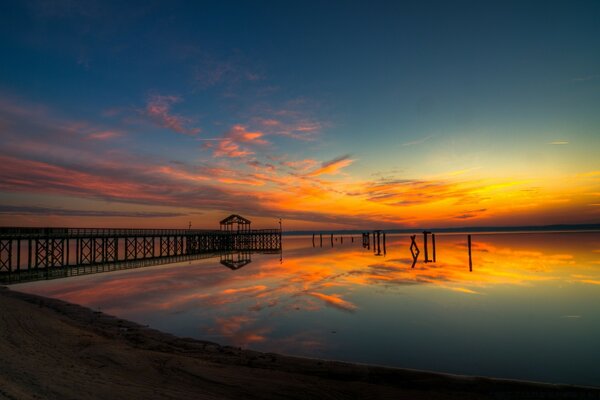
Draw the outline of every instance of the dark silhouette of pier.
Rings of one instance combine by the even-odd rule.
[[[281,229],[251,230],[249,221],[237,215],[233,215],[221,221],[221,230],[163,229],[34,228],[0,228],[0,283],[14,283],[26,280],[48,279],[59,277],[162,264],[244,252],[271,252],[281,250]]]

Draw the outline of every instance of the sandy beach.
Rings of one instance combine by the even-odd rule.
[[[184,398],[207,399],[498,399],[579,398],[600,398],[600,389],[469,377],[301,358],[221,346],[214,343],[177,337],[76,305],[57,300],[22,293],[0,287],[0,399],[177,399]]]

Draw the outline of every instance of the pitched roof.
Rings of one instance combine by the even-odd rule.
[[[244,224],[249,224],[252,222],[251,221],[238,215],[234,214],[233,214],[228,217],[220,221],[220,224],[231,224],[235,223]]]

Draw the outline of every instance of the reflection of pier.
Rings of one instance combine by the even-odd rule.
[[[252,253],[249,251],[242,251],[238,252],[234,252],[221,254],[220,259],[220,263],[225,266],[233,270],[239,269],[252,262],[251,255]]]
[[[168,263],[240,251],[277,251],[281,249],[281,231],[277,229],[251,230],[249,221],[237,216],[233,215],[221,222],[222,230],[130,229],[87,229],[65,228],[0,228],[0,283],[9,283],[27,280],[76,275],[81,271],[121,269],[125,268]]]

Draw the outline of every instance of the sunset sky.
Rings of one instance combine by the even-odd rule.
[[[0,3],[0,226],[188,227],[216,228],[219,219],[235,212],[253,220],[255,227],[276,227],[281,216],[285,229],[334,229],[534,225],[600,223],[600,1],[553,2],[404,2],[348,1],[211,2],[131,1],[4,1]]]

